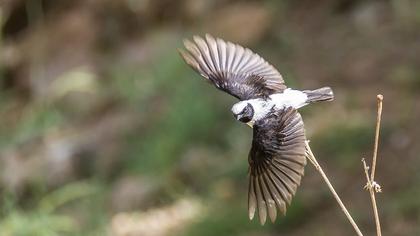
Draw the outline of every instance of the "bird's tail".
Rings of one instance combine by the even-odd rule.
[[[307,90],[303,91],[307,96],[308,97],[308,101],[309,103],[325,101],[331,101],[334,99],[334,95],[332,89],[329,87],[324,87],[314,90]]]

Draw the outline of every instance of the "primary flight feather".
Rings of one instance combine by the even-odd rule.
[[[267,215],[273,223],[277,216],[277,211],[286,214],[286,206],[290,204],[293,197],[304,173],[304,168],[306,164],[305,133],[302,119],[297,109],[310,103],[321,101],[330,101],[334,98],[332,90],[328,87],[312,90],[301,91],[287,88],[281,75],[275,68],[258,55],[250,50],[239,45],[216,38],[207,34],[204,38],[195,35],[192,41],[184,40],[185,50],[179,49],[180,53],[185,62],[207,80],[214,84],[217,88],[241,100],[232,106],[232,113],[236,119],[253,127],[253,140],[248,159],[249,165],[249,180],[248,203],[249,218],[253,219],[256,211],[262,224],[266,223]]]

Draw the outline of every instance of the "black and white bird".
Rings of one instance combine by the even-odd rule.
[[[248,203],[249,217],[252,221],[257,210],[261,225],[266,222],[267,214],[273,223],[277,216],[277,210],[285,216],[286,210],[286,205],[290,205],[292,199],[301,181],[306,163],[306,140],[304,127],[302,119],[297,109],[314,102],[333,100],[334,96],[330,87],[324,87],[319,89],[302,91],[287,88],[281,75],[275,68],[258,55],[250,50],[239,45],[206,35],[205,38],[194,36],[192,41],[184,40],[185,50],[179,50],[185,62],[207,80],[219,89],[241,100],[232,107],[233,114],[236,119],[253,127],[253,135],[252,146],[248,157],[249,167],[249,180]]]

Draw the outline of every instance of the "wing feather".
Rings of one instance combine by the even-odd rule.
[[[226,68],[226,72],[231,72],[232,70],[233,63],[235,56],[235,47],[233,43],[229,42],[227,42],[227,56],[228,60],[226,61],[227,65]],[[221,41],[223,41],[222,39]]]
[[[226,52],[227,48],[226,47],[226,43],[223,41],[219,39],[217,39],[217,44],[219,56],[220,63],[219,63],[221,68],[220,69],[222,72],[222,76],[226,77],[227,76],[226,63]]]
[[[275,188],[272,188],[272,191],[276,193],[280,198],[279,200],[278,198],[278,207],[282,207],[280,209],[281,211],[285,213],[286,207],[284,200],[285,199],[286,199],[288,194],[284,191],[285,188],[281,182],[277,180],[275,175],[269,166],[267,169],[267,174],[271,182]],[[284,211],[282,211],[282,209],[284,206]]]
[[[269,190],[268,184],[265,177],[265,173],[266,172],[262,171],[260,176],[262,185],[263,194],[266,204],[269,216],[271,221],[274,222],[275,219],[277,215],[275,202]],[[263,166],[262,168],[264,168]]]
[[[275,205],[273,206],[272,207],[270,214],[269,213],[271,221],[274,222],[277,216],[276,205],[279,209],[281,206],[281,198],[277,193],[276,188],[268,175],[269,175],[269,172],[265,172],[263,175],[266,183],[272,200]]]
[[[272,165],[272,166],[275,171],[276,175],[282,182],[286,187],[286,190],[289,192],[290,196],[294,194],[294,186],[289,177],[282,169],[275,165]]]
[[[251,50],[230,42],[226,42],[221,39],[213,37],[207,34],[204,39],[198,36],[193,36],[193,41],[184,40],[186,51],[179,49],[180,53],[185,62],[205,78],[211,82],[218,88],[242,100],[261,97],[266,97],[274,93],[280,93],[286,88],[283,78],[275,68],[258,55],[252,52]]]
[[[217,71],[213,63],[212,64],[212,59],[210,55],[210,51],[208,46],[206,42],[201,38],[196,36],[194,36],[193,39],[196,44],[198,49],[200,53],[200,59],[206,64],[210,71],[210,73],[215,72]]]
[[[249,218],[251,221],[254,217],[257,206],[256,193],[255,194],[254,183],[254,176],[250,174],[249,183],[248,201]]]
[[[232,73],[237,74],[239,69],[239,65],[243,56],[244,50],[244,48],[240,47],[237,46],[239,45],[235,45],[235,49],[234,60],[232,66]]]
[[[212,64],[213,64],[216,71],[221,72],[223,72],[222,71],[220,66],[221,62],[219,59],[217,45],[216,41],[211,37],[207,35],[206,37],[206,41],[209,49],[209,55],[212,60]]]
[[[266,205],[262,195],[262,191],[260,185],[259,176],[260,174],[257,167],[257,174],[255,178],[254,177],[255,186],[255,190],[257,198],[258,214],[260,221],[261,224],[264,224],[266,220],[266,216],[267,212]]]
[[[250,171],[250,178],[249,203],[249,211],[251,219],[251,212],[258,210],[261,225],[265,223],[268,214],[270,220],[274,222],[277,216],[277,209],[284,215],[286,212],[286,205],[289,205],[301,181],[306,163],[305,134],[302,119],[298,112],[292,108],[287,108],[283,110],[271,112],[266,118],[258,121],[254,125],[254,131],[252,147],[250,153],[249,159]],[[251,203],[255,202],[255,197],[257,204],[252,205]]]
[[[272,164],[276,166],[276,167],[281,169],[285,172],[287,172],[287,175],[293,180],[291,181],[298,185],[299,183],[301,172],[300,174],[297,170],[296,172],[296,168],[301,168],[301,166],[291,166],[281,162],[273,162]]]
[[[273,178],[273,179],[281,189],[282,192],[284,196],[284,198],[283,200],[287,202],[288,205],[289,203],[290,205],[292,196],[291,195],[288,187],[287,184],[284,179],[282,179],[279,173],[274,167],[270,166],[269,169],[272,174]]]

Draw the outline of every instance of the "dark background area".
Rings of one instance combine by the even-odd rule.
[[[247,157],[252,135],[251,129],[233,119],[230,109],[235,99],[211,87],[182,61],[176,50],[182,46],[182,39],[207,33],[249,47],[277,67],[291,88],[312,89],[331,85],[337,97],[333,103],[314,104],[301,110],[312,149],[365,235],[374,235],[374,224],[368,192],[364,190],[365,180],[361,158],[371,158],[373,146],[376,115],[376,95],[381,92],[385,97],[376,180],[382,185],[383,193],[377,195],[377,199],[384,235],[420,235],[420,205],[419,115],[420,111],[420,1],[410,0],[370,1],[332,0],[312,1],[156,0],[1,0],[0,8],[0,235],[247,235],[354,235],[353,231],[317,172],[308,164],[303,182],[285,216],[262,227],[256,220],[250,222],[247,217]]]

